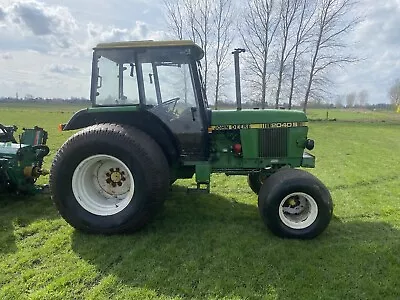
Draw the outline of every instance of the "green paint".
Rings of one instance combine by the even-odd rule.
[[[38,191],[38,190],[34,183],[38,176],[33,177],[31,176],[27,177],[24,173],[25,168],[35,167],[40,170],[43,158],[48,152],[43,144],[48,133],[39,128],[36,127],[31,129],[25,129],[21,136],[21,143],[3,142],[0,143],[0,191],[11,191],[32,194]]]
[[[10,184],[9,186],[12,190],[24,192],[31,193],[35,191],[35,187],[33,183],[28,181],[24,174],[24,168],[29,167],[36,164],[37,160],[35,151],[33,149],[30,145],[21,145],[21,148],[19,148],[19,144],[12,144],[16,147],[3,147],[0,144],[0,174],[5,174],[7,177]],[[3,176],[0,180],[0,190],[5,187],[2,185],[8,183],[3,182],[4,178]],[[10,151],[13,150],[13,153]]]
[[[284,122],[307,122],[307,118],[305,114],[300,111],[288,110],[256,110],[243,110],[239,111],[235,110],[224,110],[212,111],[211,125],[243,124],[263,123]]]
[[[279,129],[274,128],[270,129],[251,129],[229,130],[215,130],[210,133],[211,146],[210,157],[210,161],[213,172],[220,172],[238,174],[247,174],[251,170],[258,170],[271,167],[278,168],[287,165],[294,167],[312,167],[315,165],[313,158],[309,158],[303,159],[303,155],[309,127],[303,126],[299,127]],[[233,148],[233,144],[241,144],[242,148],[242,153],[234,153]],[[264,148],[266,147],[272,149],[271,156]],[[241,119],[234,122],[240,123]],[[263,135],[265,140],[260,140]],[[276,132],[276,136],[272,133]]]
[[[258,157],[259,139],[259,130],[257,129],[249,129],[247,130],[240,130],[241,143],[242,147],[243,155],[244,158],[254,158]]]
[[[47,139],[47,133],[43,128],[37,127],[33,127],[35,128],[28,128],[24,129],[23,133],[22,133],[20,142],[23,144],[34,145],[42,144],[40,143],[42,142],[46,143]]]
[[[196,164],[195,171],[196,169],[196,173],[195,175],[197,184],[198,183],[209,183],[210,181],[210,172],[211,174],[210,164],[207,162],[203,162]]]
[[[293,128],[289,129],[288,140],[287,148],[288,152],[288,157],[302,157],[305,146],[305,142],[307,135],[308,131],[308,127],[296,127],[298,128]]]

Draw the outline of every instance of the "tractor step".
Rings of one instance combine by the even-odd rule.
[[[208,183],[197,183],[197,188],[187,188],[187,193],[210,193],[210,184]]]

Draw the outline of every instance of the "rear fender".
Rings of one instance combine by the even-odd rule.
[[[178,159],[180,151],[179,143],[177,139],[167,126],[157,117],[151,113],[145,110],[135,111],[104,111],[94,112],[89,109],[83,109],[74,114],[67,124],[61,126],[63,131],[74,130],[90,126],[95,124],[106,123],[126,124],[138,128],[153,138],[160,146],[167,158],[170,165]]]

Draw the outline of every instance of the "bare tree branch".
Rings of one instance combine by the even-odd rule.
[[[392,86],[389,91],[389,97],[392,105],[396,106],[396,107],[400,106],[400,79],[397,79],[395,83]]]
[[[311,62],[309,69],[308,81],[304,101],[304,105],[303,110],[306,111],[308,102],[315,82],[319,73],[328,71],[331,67],[350,63],[355,61],[356,59],[350,56],[342,57],[343,50],[347,46],[343,40],[344,36],[352,30],[359,21],[357,17],[352,14],[356,0],[317,0],[318,6],[315,22],[315,38],[312,43]]]
[[[245,45],[250,55],[252,61],[249,65],[250,76],[254,76],[261,79],[261,103],[263,109],[266,105],[267,82],[269,77],[268,72],[268,66],[270,58],[270,52],[271,46],[275,39],[276,33],[280,23],[280,7],[275,5],[277,1],[271,0],[250,0],[248,3],[246,12],[244,16],[244,26],[239,28],[240,34]]]
[[[216,35],[215,56],[215,66],[216,70],[214,95],[215,109],[219,108],[218,107],[218,102],[220,95],[220,91],[222,87],[222,77],[230,62],[227,58],[230,49],[234,38],[233,27],[234,24],[233,19],[233,15],[232,0],[217,0],[215,4],[213,15],[213,27],[216,31]]]

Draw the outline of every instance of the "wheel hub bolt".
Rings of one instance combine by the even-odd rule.
[[[108,173],[107,171],[106,175],[107,179],[106,178],[106,183],[113,186],[114,187],[118,186],[122,186],[123,182],[126,181],[126,178],[124,177],[125,173],[124,171],[120,171],[120,169],[118,168],[110,168]]]

